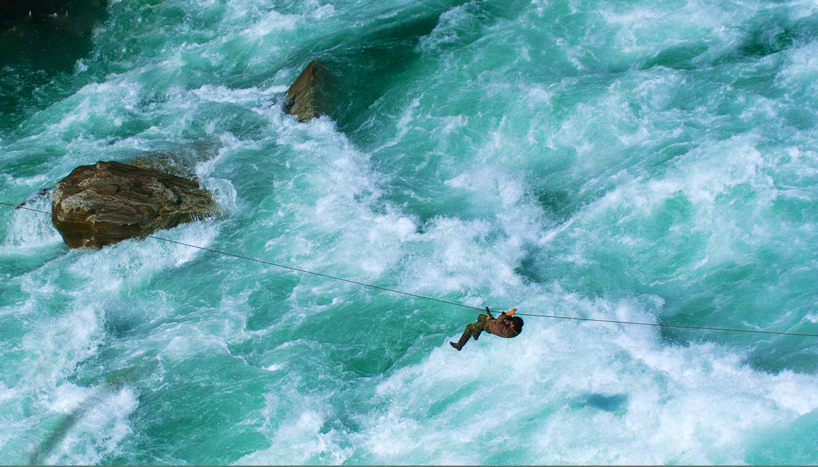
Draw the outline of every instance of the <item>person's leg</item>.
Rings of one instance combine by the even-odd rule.
[[[484,331],[486,326],[488,322],[488,316],[483,314],[479,314],[477,323],[473,323],[475,326],[473,330],[473,336],[474,340],[478,340],[480,334]]]
[[[465,329],[458,342],[459,343],[450,342],[450,345],[459,351],[472,336],[476,340],[485,328],[487,316],[485,315],[479,315],[478,322],[468,324]]]

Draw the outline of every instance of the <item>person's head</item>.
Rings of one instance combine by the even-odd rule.
[[[515,329],[516,329],[518,333],[521,332],[524,323],[522,318],[515,316],[512,319],[512,324]]]

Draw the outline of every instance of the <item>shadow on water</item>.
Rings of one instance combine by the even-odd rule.
[[[81,417],[83,412],[78,408],[70,413],[62,416],[57,424],[45,440],[37,446],[29,459],[28,465],[42,465],[47,457],[54,449],[59,442],[65,437],[68,432],[77,422]]]
[[[431,33],[438,24],[442,14],[466,2],[459,0],[439,2],[431,6],[419,6],[406,13],[367,24],[366,29],[356,29],[333,36],[316,44],[298,57],[299,62],[291,65],[302,69],[309,62],[314,60],[321,63],[325,71],[322,87],[324,97],[323,112],[337,122],[339,130],[354,138],[356,132],[370,117],[368,109],[390,90],[395,88],[395,83],[420,56],[418,49],[420,38]]]
[[[763,57],[783,51],[798,43],[810,41],[818,35],[818,15],[814,15],[793,20],[789,17],[774,15],[770,17],[765,17],[757,23],[756,27],[748,30],[744,41],[738,49],[741,54],[748,57]]]
[[[737,43],[735,49],[729,49],[713,58],[703,59],[704,63],[713,60],[708,65],[732,64],[738,62],[753,61],[782,52],[799,44],[810,42],[818,36],[818,14],[794,19],[784,12],[772,12],[765,10],[762,14],[747,23],[748,25],[742,32],[742,38]],[[703,41],[699,40],[669,47],[659,51],[655,56],[647,58],[637,68],[648,69],[655,67],[662,67],[679,70],[694,70],[703,66],[700,59],[710,47]]]
[[[416,48],[420,37],[427,35],[436,27],[441,11],[424,13],[392,24],[386,24],[349,43],[340,44],[320,53],[315,59],[326,65],[327,75],[327,94],[332,100],[327,102],[328,113],[338,124],[339,129],[344,133],[351,134],[364,123],[367,116],[366,110],[392,87],[391,83],[404,72],[417,57]]]
[[[476,24],[472,30],[463,32],[463,41],[474,41],[482,37],[482,28],[502,18],[513,17],[526,7],[527,2],[516,1],[504,3],[501,7],[460,0],[439,2],[426,11],[418,11],[405,17],[378,25],[371,25],[362,36],[345,39],[343,43],[326,48],[314,58],[327,65],[330,75],[328,85],[331,95],[336,96],[336,102],[327,102],[332,111],[330,115],[338,124],[339,129],[353,139],[370,137],[372,132],[368,125],[373,117],[372,113],[373,105],[391,91],[400,89],[400,79],[424,56],[419,47],[421,38],[430,35],[440,24],[442,15],[458,7],[470,6],[469,15],[474,16]]]
[[[617,412],[624,409],[628,401],[628,396],[625,394],[606,395],[598,393],[588,393],[577,399],[572,405],[577,408],[589,407],[608,412]]]
[[[42,465],[48,457],[62,440],[67,436],[69,432],[83,417],[87,413],[102,404],[106,398],[112,395],[112,388],[104,387],[97,390],[76,408],[67,414],[65,414],[59,418],[56,424],[48,435],[34,450],[29,458],[28,465]]]
[[[781,52],[797,45],[813,41],[818,35],[818,13],[795,19],[783,13],[770,14],[766,12],[749,22],[749,26],[744,32],[744,36],[737,49],[717,59],[715,64],[740,62],[748,60],[755,60]]]
[[[23,120],[26,114],[39,110],[51,101],[49,97],[60,90],[71,77],[79,59],[87,56],[93,48],[92,35],[94,26],[105,17],[107,0],[75,0],[71,1],[40,0],[1,7],[0,12],[0,132],[12,128]]]
[[[759,344],[747,355],[747,363],[755,370],[777,375],[783,371],[792,371],[796,373],[812,375],[818,373],[818,364],[816,360],[816,351],[810,337],[801,337],[793,338],[785,335],[788,339],[777,338]]]

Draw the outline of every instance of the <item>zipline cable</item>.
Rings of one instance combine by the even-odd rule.
[[[147,235],[150,238],[231,257],[325,278],[380,290],[403,295],[475,310],[483,311],[485,309],[455,302],[398,290],[321,273],[236,254],[214,249],[190,244],[153,235]],[[578,317],[524,313],[515,313],[515,315],[547,318],[554,319],[605,323],[682,329],[761,334],[812,337],[818,337],[818,334],[743,329],[682,325],[666,324]],[[24,206],[7,203],[0,201],[0,204],[16,208],[47,214],[53,214],[50,212]]]
[[[185,243],[152,235],[148,235],[148,237],[167,242],[237,258],[268,265],[303,273],[368,287],[399,294],[438,302],[471,309],[480,310],[484,308],[470,306],[455,302],[420,295],[389,288],[338,277],[289,266],[249,257],[213,249]],[[21,205],[17,205],[1,202],[0,204],[17,208],[48,214],[53,214],[50,212],[31,208]]]

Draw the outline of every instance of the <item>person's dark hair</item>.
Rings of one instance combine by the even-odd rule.
[[[519,317],[515,316],[511,318],[515,328],[518,332],[521,331],[524,324],[523,319]]]

